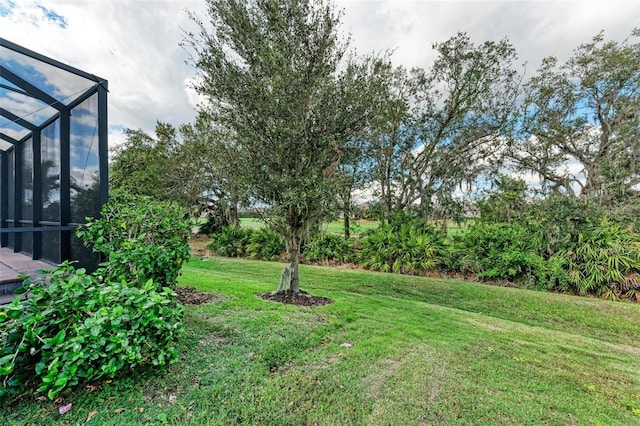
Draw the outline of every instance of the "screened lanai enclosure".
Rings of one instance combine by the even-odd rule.
[[[108,195],[107,96],[107,81],[101,78],[57,61],[0,38],[0,247],[56,264],[66,260],[78,260],[81,266],[93,267],[97,259],[74,235],[74,231],[89,216],[97,216]]]

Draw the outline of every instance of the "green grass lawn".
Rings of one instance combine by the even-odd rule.
[[[266,227],[265,223],[259,219],[257,218],[240,218],[240,226],[246,228],[258,229]]]
[[[370,229],[374,229],[379,226],[379,221],[363,220],[351,220],[351,228],[354,235],[356,235]],[[344,230],[344,226],[342,220],[338,220],[323,224],[323,229],[328,232],[338,234],[343,234]],[[257,229],[262,228],[266,226],[259,218],[241,218],[240,221],[242,227]]]
[[[356,236],[368,230],[374,229],[379,226],[380,222],[376,220],[369,220],[363,219],[355,220],[351,220],[351,229],[352,235]],[[337,220],[323,224],[323,230],[324,230],[330,233],[343,235],[344,231],[344,225],[342,220]],[[257,218],[241,218],[240,221],[242,227],[257,229],[265,227],[265,223]],[[467,226],[461,226],[451,223],[447,228],[448,234],[449,236],[461,234],[466,231]]]
[[[308,266],[301,266],[302,289],[334,300],[334,304],[313,308],[289,306],[261,300],[254,294],[275,289],[283,264],[241,260],[215,259],[208,261],[193,261],[186,265],[180,283],[222,295],[222,302],[187,308],[179,363],[155,372],[133,373],[97,388],[76,389],[57,402],[26,400],[0,412],[0,424],[83,424],[92,411],[97,411],[88,424],[105,425],[154,424],[197,425],[255,424],[260,425],[541,425],[640,425],[640,305],[454,281]],[[58,406],[73,402],[71,411],[61,416],[57,412]]]
[[[361,233],[378,227],[381,222],[374,220],[359,219],[359,220],[352,219],[350,222],[350,226],[352,235],[356,236]],[[326,232],[343,235],[344,233],[344,224],[343,220],[338,220],[323,224],[323,228]]]

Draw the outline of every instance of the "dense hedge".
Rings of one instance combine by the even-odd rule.
[[[138,367],[167,364],[178,359],[173,343],[182,331],[182,309],[169,285],[174,284],[188,253],[187,237],[188,221],[181,210],[171,205],[144,200],[135,202],[129,198],[117,197],[104,206],[102,219],[91,220],[85,229],[77,232],[85,241],[108,255],[108,260],[92,275],[66,262],[53,271],[45,271],[39,280],[26,280],[23,290],[33,294],[22,304],[17,297],[10,306],[0,312],[0,403],[4,403],[32,388],[53,398],[65,389],[81,382],[113,377],[119,372]]]
[[[188,260],[190,255],[188,243],[191,237],[191,228],[187,213],[180,207],[174,204],[154,201],[149,197],[127,195],[118,193],[111,196],[111,200],[103,207],[100,218],[88,218],[85,226],[77,230],[77,235],[89,246],[107,256],[109,260],[97,274],[115,280],[123,280],[142,285],[151,279],[159,286],[172,285],[176,283],[182,264]]]

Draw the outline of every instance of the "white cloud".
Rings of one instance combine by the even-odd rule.
[[[193,87],[193,83],[197,81],[197,78],[188,78],[184,80],[184,89],[188,99],[189,103],[194,109],[206,101],[206,97],[203,96],[197,93]]]
[[[633,28],[640,25],[640,2],[634,1],[475,1],[339,0],[338,5],[345,8],[344,23],[361,51],[395,49],[394,60],[407,66],[429,67],[433,60],[432,43],[445,41],[459,31],[467,32],[477,44],[487,40],[499,40],[508,37],[517,50],[522,62],[528,61],[530,73],[534,72],[543,57],[550,55],[558,56],[562,60],[566,59],[579,44],[587,42],[601,30],[605,30],[606,37],[621,40],[629,35]]]
[[[187,55],[178,44],[182,38],[182,28],[188,28],[191,24],[184,9],[200,9],[204,3],[199,1],[125,1],[49,0],[37,1],[24,0],[16,3],[12,13],[7,16],[0,15],[0,35],[25,47],[109,80],[109,122],[118,126],[153,130],[156,120],[168,121],[176,125],[193,120],[193,108],[183,86],[185,80],[193,77],[194,71],[185,65]],[[42,16],[43,12],[39,5],[64,18],[67,25],[66,29]]]
[[[205,2],[194,0],[0,0],[0,36],[30,49],[107,79],[109,83],[109,116],[111,145],[123,141],[121,128],[140,128],[152,132],[158,119],[177,125],[194,120],[194,106],[202,99],[187,85],[195,76],[195,71],[184,63],[189,55],[178,45],[182,38],[182,29],[196,29],[184,9],[196,10],[204,18]],[[508,37],[517,49],[522,62],[529,61],[529,75],[533,74],[543,56],[554,55],[565,60],[577,45],[588,41],[602,29],[606,37],[620,40],[628,36],[634,26],[640,26],[640,1],[589,2],[585,1],[453,1],[338,0],[337,6],[344,9],[344,30],[353,34],[353,45],[361,53],[395,49],[394,62],[408,66],[429,67],[434,57],[431,43],[444,41],[459,31],[466,31],[476,43]]]

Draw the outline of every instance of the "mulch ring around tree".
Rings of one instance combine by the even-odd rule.
[[[176,298],[180,304],[185,304],[198,305],[207,303],[211,303],[217,301],[222,300],[221,296],[211,293],[203,292],[199,291],[192,287],[174,286],[172,288],[176,294]]]
[[[312,295],[303,291],[298,292],[294,292],[290,290],[278,292],[259,293],[257,296],[263,299],[278,302],[285,304],[291,304],[299,306],[321,306],[333,303],[331,299],[319,296]]]

